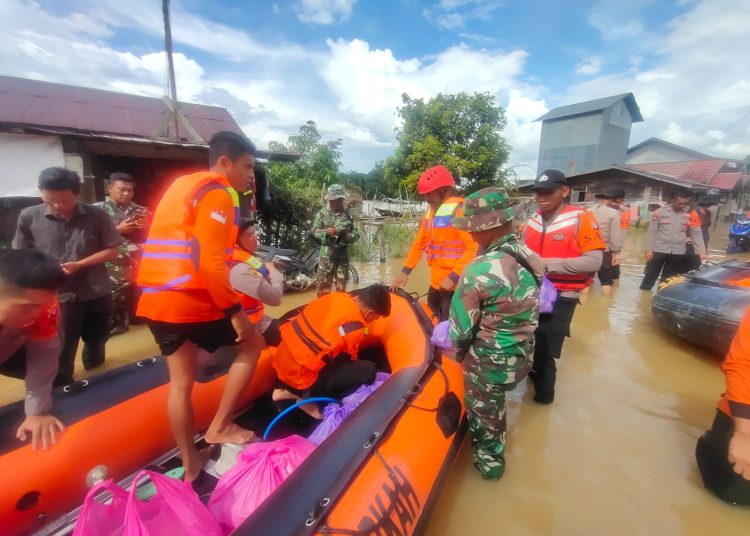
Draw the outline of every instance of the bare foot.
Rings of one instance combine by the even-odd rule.
[[[194,454],[192,455],[190,460],[183,459],[183,466],[185,467],[184,482],[191,482],[197,479],[201,471],[210,458],[214,448],[213,444],[200,450],[194,449]]]
[[[257,439],[256,435],[251,431],[243,428],[233,423],[230,423],[224,427],[218,428],[209,427],[204,437],[206,442],[212,444],[221,444],[226,443],[245,444],[253,441]]]
[[[287,400],[299,400],[298,396],[285,389],[278,388],[273,390],[272,396],[272,400],[275,402]]]
[[[323,416],[318,407],[316,403],[312,403],[299,406],[303,411],[313,418],[317,420],[322,420]]]

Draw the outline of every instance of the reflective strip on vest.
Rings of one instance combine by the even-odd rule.
[[[159,286],[155,287],[151,287],[141,286],[143,293],[153,293],[160,292],[172,289],[178,285],[186,282],[191,279],[192,275],[185,275]]]
[[[339,334],[343,337],[349,333],[353,332],[358,330],[365,329],[365,325],[360,322],[356,321],[351,321],[353,322],[348,322],[339,326],[338,330]]]
[[[192,259],[192,242],[188,240],[168,239],[147,239],[144,245],[144,249],[143,258],[166,259]],[[177,250],[169,249],[171,248],[178,248]]]

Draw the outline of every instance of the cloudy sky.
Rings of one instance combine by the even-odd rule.
[[[654,135],[713,155],[741,158],[750,153],[750,62],[747,58],[750,11],[747,0],[301,0],[292,1],[172,0],[172,19],[179,100],[225,106],[250,137],[264,147],[272,140],[283,141],[308,119],[314,120],[326,139],[342,138],[345,169],[364,171],[392,152],[400,94],[428,98],[440,92],[489,91],[506,110],[509,124],[503,133],[513,147],[510,162],[522,176],[532,175],[537,158],[540,125],[533,120],[556,106],[633,91],[646,121],[633,126],[631,145]],[[156,96],[166,91],[161,0],[1,0],[0,5],[0,74]]]

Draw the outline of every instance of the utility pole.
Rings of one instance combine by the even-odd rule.
[[[173,50],[170,17],[170,0],[163,0],[163,15],[165,34],[165,47],[168,63],[169,79],[170,91],[172,103],[172,116],[174,120],[175,138],[179,144],[181,140],[179,129],[179,113],[176,89],[176,83],[173,56]]]

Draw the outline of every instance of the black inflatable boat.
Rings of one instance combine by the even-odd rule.
[[[741,283],[750,284],[750,263],[735,259],[708,266],[670,280],[657,292],[652,303],[652,312],[658,324],[665,329],[678,336],[712,351],[725,355],[744,312],[750,304],[750,287]]]

